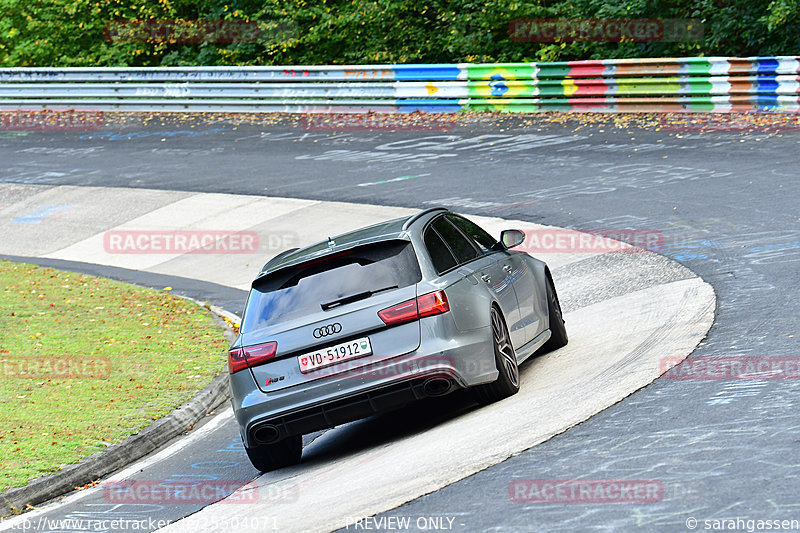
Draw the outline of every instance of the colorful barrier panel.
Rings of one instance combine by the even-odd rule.
[[[545,63],[447,64],[244,67],[158,67],[116,68],[94,67],[0,69],[0,109],[85,108],[103,111],[338,112],[456,112],[461,110],[511,112],[574,111],[613,112],[729,112],[733,111],[800,112],[800,56],[735,58],[717,57],[595,60]]]

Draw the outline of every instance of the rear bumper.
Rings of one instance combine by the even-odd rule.
[[[442,395],[456,389],[493,381],[497,376],[490,328],[482,328],[468,332],[457,331],[451,317],[446,314],[421,320],[422,342],[416,351],[377,363],[270,393],[265,393],[258,388],[249,372],[240,372],[231,376],[232,403],[245,446],[251,447],[331,427],[404,406],[422,398]],[[426,392],[425,384],[433,379],[447,379],[451,386],[445,391]]]
[[[431,382],[425,379],[416,379],[359,393],[325,404],[321,404],[278,417],[258,420],[251,423],[246,430],[248,446],[271,443],[295,435],[301,435],[361,419],[376,414],[400,408],[417,400],[432,396],[425,391],[426,384]],[[454,381],[448,380],[449,385],[446,391],[434,395],[441,396],[461,387]]]

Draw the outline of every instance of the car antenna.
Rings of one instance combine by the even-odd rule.
[[[328,246],[331,248],[333,248],[335,244],[335,242],[329,235],[328,240]]]

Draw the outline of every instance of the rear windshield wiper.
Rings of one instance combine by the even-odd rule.
[[[325,311],[342,305],[364,299],[381,292],[398,288],[397,284],[379,289],[366,291],[347,296],[333,301],[321,304],[321,308]]]

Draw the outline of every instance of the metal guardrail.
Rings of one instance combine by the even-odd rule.
[[[0,68],[0,109],[65,108],[115,111],[340,112],[452,112],[463,110],[520,112],[559,111],[637,112],[688,111],[706,112],[751,111],[800,112],[800,56],[719,58],[618,59],[544,63],[379,65],[266,67],[140,67]]]

